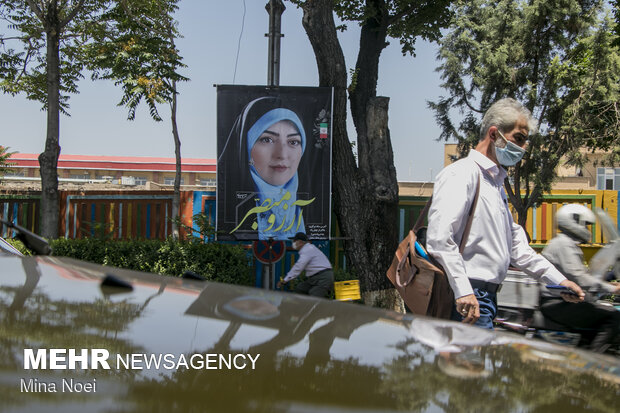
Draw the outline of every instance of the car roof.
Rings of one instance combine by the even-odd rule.
[[[279,292],[116,269],[67,258],[0,256],[0,306],[3,354],[0,393],[5,407],[12,411],[102,411],[119,410],[348,412],[353,411],[455,411],[459,410],[510,411],[554,411],[573,407],[611,412],[620,395],[620,364],[616,358],[526,339],[513,334],[487,331],[453,322],[420,317],[360,305]],[[42,350],[51,364],[51,349],[104,349],[110,353],[110,368],[25,369],[26,349]],[[66,381],[96,384],[96,392],[59,391]],[[48,391],[54,382],[58,393]]]

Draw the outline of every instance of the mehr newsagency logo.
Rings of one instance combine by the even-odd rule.
[[[187,370],[255,370],[260,354],[230,353],[195,353],[191,355],[170,353],[144,353],[116,354],[112,357],[107,349],[67,349],[63,348],[47,349],[36,349],[28,348],[24,350],[23,366],[24,370],[64,370],[68,371],[87,370]],[[96,379],[82,380],[66,377],[59,383],[38,378],[20,378],[20,392],[46,392],[95,393],[97,389]]]

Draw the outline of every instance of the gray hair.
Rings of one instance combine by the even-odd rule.
[[[512,98],[503,98],[492,104],[486,112],[482,120],[480,131],[480,140],[484,139],[490,127],[495,126],[502,132],[510,131],[516,124],[520,117],[524,116],[527,121],[530,134],[536,133],[537,127],[537,122],[532,116],[531,112],[519,102]]]

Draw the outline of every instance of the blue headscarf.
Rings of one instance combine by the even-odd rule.
[[[305,232],[305,227],[301,215],[301,210],[298,206],[292,207],[292,204],[296,201],[298,184],[298,178],[297,171],[287,183],[279,186],[272,185],[263,180],[255,169],[254,165],[250,165],[250,173],[256,186],[257,194],[257,206],[263,205],[267,199],[272,204],[281,200],[280,204],[263,213],[257,214],[258,232],[259,239],[265,240],[271,237],[278,239],[283,239],[291,237],[298,232]],[[247,133],[247,151],[248,159],[251,159],[251,150],[262,133],[273,124],[285,120],[291,121],[296,127],[300,133],[302,146],[302,156],[305,149],[306,141],[304,128],[299,118],[293,111],[283,108],[277,108],[269,111],[257,120]],[[273,216],[272,223],[269,217]]]

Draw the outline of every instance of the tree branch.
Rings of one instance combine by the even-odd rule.
[[[20,40],[25,42],[31,39],[36,36],[25,36],[19,37],[21,36],[17,36],[15,37],[0,37],[0,44],[2,44],[6,41],[15,40]],[[42,32],[42,29],[41,31],[39,31],[35,34],[38,34]]]
[[[121,0],[120,3],[122,8],[133,21],[144,29],[148,31],[154,31],[158,33],[162,37],[172,37],[172,30],[170,22],[166,22],[169,24],[163,25],[159,24],[156,20],[152,22],[154,27],[150,27],[145,24],[137,17],[133,14],[127,4],[126,0]]]
[[[60,28],[64,28],[79,12],[83,7],[85,0],[79,0],[79,3],[72,9],[64,20],[60,22]]]
[[[403,17],[414,11],[416,7],[415,1],[412,5],[398,13],[397,13],[392,16],[388,16],[387,21],[388,21],[388,25],[390,25],[399,20]]]
[[[45,16],[42,10],[34,1],[35,0],[26,0],[26,2],[35,15],[39,18],[41,22],[45,25]]]

